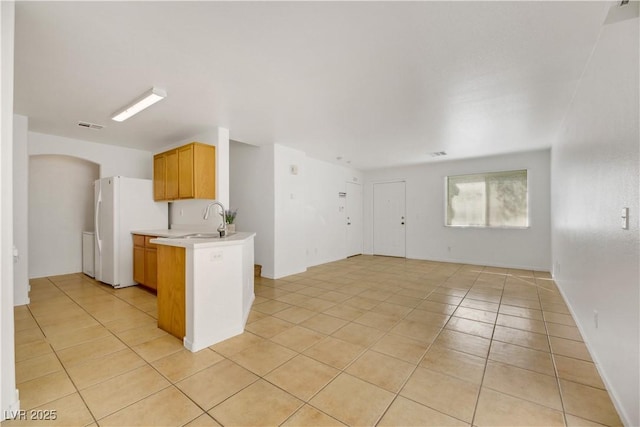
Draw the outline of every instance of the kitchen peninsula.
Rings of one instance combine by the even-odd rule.
[[[186,348],[195,352],[243,332],[254,298],[254,233],[239,232],[223,238],[196,237],[174,230],[135,231],[134,233],[157,237],[150,242],[157,245],[158,287],[158,327],[182,339]]]

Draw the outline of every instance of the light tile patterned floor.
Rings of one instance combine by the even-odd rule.
[[[17,379],[23,409],[57,410],[56,422],[32,422],[38,425],[174,425],[178,426],[243,425],[327,426],[332,425],[428,426],[557,425],[620,425],[621,423],[568,310],[548,273],[368,256],[361,256],[308,269],[306,273],[278,280],[256,279],[256,299],[245,333],[197,353],[188,353],[177,339],[156,328],[156,296],[138,287],[116,290],[78,274],[32,280],[31,305],[15,308]],[[8,420],[2,427],[28,423]]]

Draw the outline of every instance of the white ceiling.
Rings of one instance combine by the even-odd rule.
[[[344,163],[363,169],[433,161],[430,152],[447,151],[447,158],[464,158],[549,147],[568,107],[611,2],[144,2],[16,2],[15,113],[29,116],[32,131],[153,151],[219,125],[230,129],[231,139],[257,145],[277,143],[302,150],[312,157]],[[153,86],[167,90],[168,98],[121,124],[110,120],[110,115]],[[77,127],[78,120],[107,125],[102,131]]]

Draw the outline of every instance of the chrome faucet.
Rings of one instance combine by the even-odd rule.
[[[225,237],[227,229],[226,224],[226,211],[224,206],[221,202],[217,201],[212,201],[206,208],[203,215],[203,220],[207,220],[209,216],[211,207],[215,205],[219,206],[221,210],[222,222],[217,229],[221,237]]]

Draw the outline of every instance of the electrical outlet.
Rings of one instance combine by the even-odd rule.
[[[593,315],[594,313],[594,325],[597,330],[599,326],[599,314],[597,310],[594,310]]]
[[[210,257],[210,261],[215,263],[219,263],[222,262],[223,258],[223,252],[218,250],[219,251],[215,251],[211,252]]]

